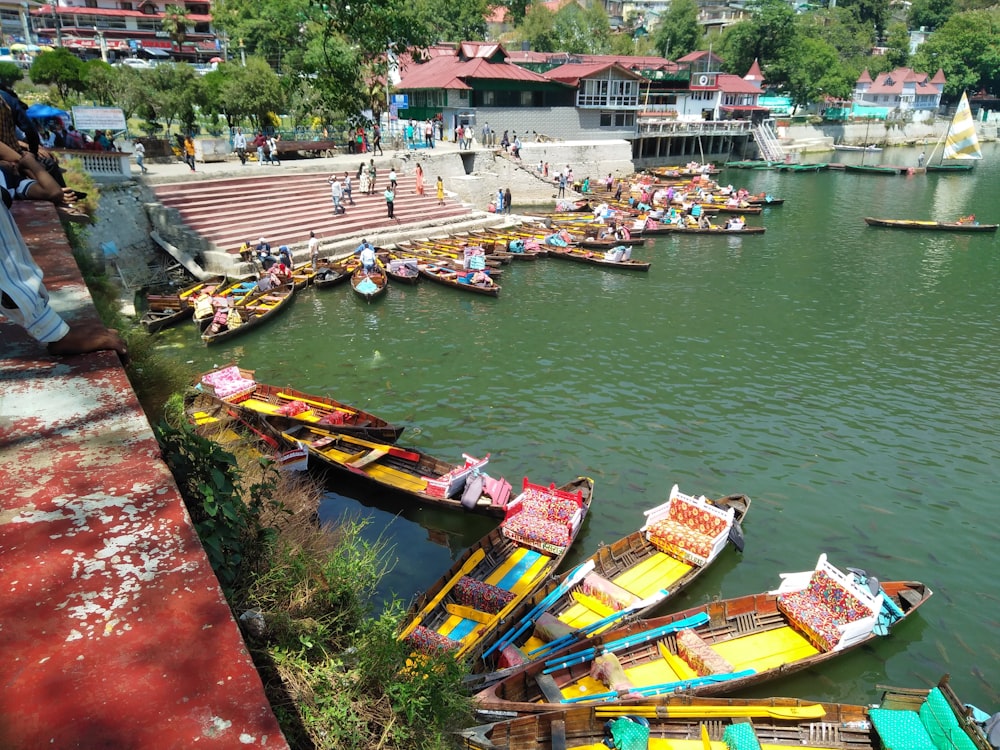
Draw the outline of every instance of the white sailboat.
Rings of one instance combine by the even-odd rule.
[[[944,147],[941,160],[937,165],[929,163],[933,160],[933,153],[927,167],[927,171],[967,171],[972,169],[975,161],[981,159],[982,155],[971,110],[966,93],[964,91],[944,140]],[[946,159],[952,163],[945,163]]]

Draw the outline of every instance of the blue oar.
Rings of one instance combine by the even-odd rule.
[[[489,648],[482,655],[483,660],[494,651],[504,648],[515,640],[524,632],[533,625],[536,619],[542,614],[556,601],[594,569],[594,563],[591,559],[578,566],[551,592],[547,595],[536,605],[514,626],[503,635]]]
[[[637,602],[622,610],[613,613],[575,631],[564,635],[527,653],[527,657],[533,660],[542,658],[544,654],[561,649],[576,640],[581,640],[591,636],[611,625],[635,611],[644,609],[658,603],[670,593],[664,589],[652,596]]]
[[[569,704],[583,702],[593,702],[614,700],[620,697],[618,691],[609,692],[594,694],[590,694],[573,698],[565,698],[561,699],[560,703],[567,703]]]
[[[737,672],[714,675],[708,675],[690,679],[637,688],[630,689],[629,694],[637,694],[647,697],[668,693],[677,692],[710,684],[744,678],[757,673],[754,669],[748,669]]]
[[[592,660],[597,654],[598,648],[602,654],[610,653],[658,638],[664,635],[686,628],[693,628],[707,623],[709,619],[707,613],[701,612],[687,618],[610,642],[599,647],[593,647],[545,662],[542,674],[548,674],[563,668]]]

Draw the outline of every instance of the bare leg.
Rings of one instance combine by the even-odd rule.
[[[127,361],[128,353],[126,345],[116,330],[107,328],[101,324],[85,323],[70,326],[69,332],[62,338],[47,345],[48,353],[55,355],[74,355],[106,350],[113,350],[117,352]]]

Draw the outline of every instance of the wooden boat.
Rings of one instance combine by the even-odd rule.
[[[922,583],[911,581],[881,582],[857,570],[843,573],[828,563],[823,553],[814,570],[782,575],[782,583],[776,591],[722,600],[661,617],[637,621],[600,634],[527,665],[475,695],[476,702],[484,708],[523,712],[541,712],[560,708],[563,703],[590,703],[684,692],[701,695],[730,693],[803,669],[810,668],[887,634],[891,626],[915,612],[933,593]]]
[[[995,232],[998,228],[998,224],[982,224],[976,221],[941,222],[925,220],[891,219],[864,217],[865,222],[871,226],[905,229],[965,232]]]
[[[418,283],[420,277],[417,268],[417,258],[396,257],[390,259],[388,264],[385,266],[387,275],[392,283],[406,285],[414,285]]]
[[[290,305],[294,297],[295,287],[290,281],[264,292],[257,291],[241,298],[229,308],[224,320],[220,309],[202,332],[201,337],[206,344],[216,344],[258,327],[278,314]]]
[[[672,224],[659,224],[655,227],[647,227],[642,230],[644,236],[668,235],[677,234],[694,234],[711,235],[734,234],[762,234],[766,231],[766,227],[745,225],[740,229],[730,229],[722,225],[712,225],[707,228],[696,226],[683,226]]]
[[[603,545],[577,568],[539,590],[532,601],[532,609],[519,621],[512,620],[474,669],[503,670],[533,661],[623,621],[645,616],[685,589],[716,561],[730,543],[742,552],[743,546],[742,524],[750,505],[750,498],[744,495],[732,495],[715,500],[683,494],[675,484],[665,503],[644,512],[645,522],[640,529],[609,545]],[[697,526],[712,529],[712,535],[687,533],[674,543],[659,544],[652,541],[650,529],[665,519],[682,525],[689,530]],[[485,677],[483,683],[496,681],[491,677]]]
[[[413,602],[408,611],[399,639],[410,643],[416,652],[445,651],[463,659],[473,649],[480,650],[494,639],[501,624],[514,615],[537,588],[546,582],[564,559],[585,521],[592,502],[593,480],[582,476],[560,487],[535,485],[524,479],[521,493],[507,504],[504,521],[462,554],[442,577]]]
[[[648,741],[638,745],[648,750],[741,750],[762,747],[772,750],[797,750],[823,748],[834,750],[882,750],[886,748],[919,747],[931,750],[994,750],[983,727],[951,688],[947,674],[931,689],[884,687],[878,704],[869,706],[805,701],[793,698],[708,698],[685,695],[666,696],[655,700],[625,701],[615,705],[571,706],[543,714],[533,714],[474,727],[460,732],[469,747],[496,750],[605,750],[607,739],[626,734],[632,727],[620,724],[623,718],[648,727]]]
[[[355,293],[367,302],[377,299],[384,295],[388,288],[388,279],[381,263],[376,263],[376,268],[370,272],[366,272],[360,264],[353,271],[351,277],[351,286]]]
[[[193,307],[177,298],[173,306],[160,306],[148,309],[140,318],[140,324],[146,329],[147,333],[152,334],[185,319],[193,314]]]
[[[351,279],[351,273],[347,269],[346,264],[342,262],[333,262],[321,260],[317,271],[313,278],[312,284],[317,288],[328,288],[345,283]]]
[[[206,287],[194,295],[192,305],[194,309],[193,318],[195,324],[200,331],[209,326],[216,312],[220,307],[233,305],[242,301],[257,291],[257,281],[253,279],[236,279],[220,285],[212,289]]]
[[[940,162],[932,164],[934,155],[940,142],[936,146],[925,168],[926,172],[964,172],[971,171],[975,162],[982,159],[982,152],[967,95],[964,91],[948,129],[944,137],[944,147]]]
[[[815,172],[822,171],[828,168],[828,163],[821,163],[794,163],[777,165],[775,168],[780,171],[793,172]]]
[[[875,145],[855,145],[835,144],[833,147],[835,151],[862,151],[872,153],[882,152],[883,148]]]
[[[331,468],[413,498],[427,505],[471,511],[494,516],[504,516],[505,504],[483,493],[464,503],[462,496],[468,478],[474,472],[481,472],[488,463],[489,456],[480,459],[464,454],[462,464],[449,463],[414,449],[406,448],[336,432],[334,428],[324,428],[315,425],[295,424],[282,428],[279,434],[289,444],[303,443],[314,457]]]
[[[300,290],[313,283],[317,270],[313,268],[311,261],[297,265],[292,268],[291,278],[296,290]]]
[[[492,297],[499,297],[501,287],[495,283],[487,285],[479,283],[473,284],[470,280],[476,272],[468,271],[458,271],[433,263],[419,263],[418,270],[423,277],[440,284],[464,291]],[[489,268],[483,272],[489,275]]]
[[[201,374],[193,387],[227,408],[246,416],[278,417],[297,422],[315,425],[347,434],[388,443],[396,443],[404,428],[392,424],[376,415],[325,396],[305,393],[294,388],[271,385],[258,382],[254,371],[231,364]]]
[[[758,205],[763,207],[772,206],[783,205],[786,199],[782,198],[776,198],[765,193],[748,196],[744,199],[752,205]]]
[[[549,247],[549,257],[559,258],[609,268],[639,271],[648,271],[651,264],[647,262],[631,259],[631,248],[619,243],[606,253],[571,247]]]
[[[151,334],[185,319],[193,314],[193,301],[195,297],[203,292],[212,294],[220,284],[224,284],[227,280],[222,275],[207,280],[193,283],[174,293],[150,293],[146,295],[147,310],[140,318],[141,325]]]
[[[844,170],[848,172],[875,174],[900,175],[901,168],[883,165],[868,165],[858,164],[856,165],[848,164],[844,166]]]
[[[974,163],[938,163],[940,164],[928,165],[924,168],[926,172],[965,172],[970,171],[974,168]]]

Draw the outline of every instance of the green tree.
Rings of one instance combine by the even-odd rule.
[[[555,14],[553,28],[557,41],[557,49],[572,54],[604,54],[609,50],[611,33],[608,18],[603,6],[593,0],[584,8],[574,2],[568,3]]]
[[[660,56],[676,59],[698,49],[702,36],[701,26],[698,22],[699,8],[695,0],[672,0],[668,11],[660,20],[653,33],[655,49]]]
[[[956,10],[954,0],[913,0],[909,10],[908,22],[912,28],[924,28],[931,31],[936,29],[947,21]]]
[[[21,69],[17,64],[9,62],[0,62],[0,84],[11,88],[18,81],[22,80],[23,74]]]
[[[911,68],[933,74],[940,67],[946,76],[945,93],[950,97],[957,97],[964,91],[976,91],[982,88],[993,89],[1000,81],[1000,10],[983,10],[956,14],[943,25],[923,44],[917,49],[911,60]]]
[[[189,14],[187,10],[184,6],[174,5],[166,5],[163,18],[161,24],[163,29],[175,43],[178,50],[182,50],[182,45],[186,39],[187,29],[190,22]]]
[[[853,87],[854,78],[849,70],[845,68],[835,47],[824,40],[803,36],[796,48],[798,58],[789,68],[789,75],[786,90],[792,98],[795,107],[806,106],[827,96],[839,98],[849,98]]]
[[[422,24],[435,29],[438,41],[447,41],[458,42],[468,40],[484,40],[486,32],[486,16],[489,11],[487,0],[472,0],[456,3],[451,0],[414,0],[414,7]]]
[[[138,108],[138,113],[150,121],[164,120],[168,130],[174,121],[178,121],[186,129],[192,128],[195,120],[195,106],[199,97],[199,77],[190,65],[160,65],[148,71],[143,71],[142,81],[147,87],[146,97]]]
[[[82,61],[65,48],[60,47],[53,50],[40,53],[33,62],[29,70],[29,76],[33,83],[55,86],[62,104],[66,104],[71,91],[79,92],[84,90],[86,83],[84,65]]]
[[[718,49],[728,72],[743,76],[757,59],[768,85],[782,88],[788,84],[790,71],[797,61],[796,47],[799,37],[794,10],[783,0],[761,0],[753,5],[750,19],[734,25],[723,33]]]
[[[906,66],[909,59],[909,32],[905,24],[896,22],[889,25],[886,35],[886,50],[885,57],[890,69]]]
[[[531,5],[530,0],[507,0],[501,4],[508,9],[508,22],[513,26],[517,26],[521,24],[526,16],[528,9]]]
[[[523,22],[515,32],[515,37],[518,41],[527,42],[532,50],[542,52],[553,52],[557,50],[557,37],[555,29],[555,14],[543,4],[532,4],[526,12]]]
[[[840,0],[838,6],[850,10],[859,23],[874,27],[880,37],[885,30],[889,17],[889,5],[888,0]]]
[[[267,59],[274,66],[296,71],[301,70],[307,47],[312,37],[318,35],[319,31],[317,24],[309,24],[311,14],[318,12],[308,0],[220,0],[213,5],[213,23],[227,32],[232,45],[242,41],[246,53]]]
[[[225,77],[219,88],[219,111],[225,115],[231,127],[246,119],[250,119],[258,130],[269,124],[269,113],[283,111],[285,98],[280,79],[264,59],[250,56],[245,67],[238,65],[220,65],[218,72]]]

